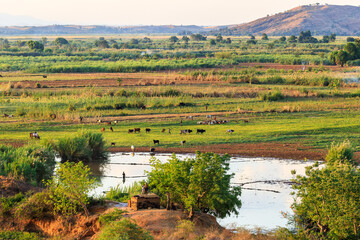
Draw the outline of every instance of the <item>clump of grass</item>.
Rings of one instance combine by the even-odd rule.
[[[106,193],[105,197],[106,199],[121,202],[125,202],[130,199],[132,195],[140,194],[141,192],[141,183],[139,182],[134,182],[133,184],[127,187],[122,187],[119,185],[118,185],[115,187],[111,187],[109,191]]]
[[[357,164],[353,159],[354,150],[349,140],[345,140],[345,141],[339,144],[332,143],[331,147],[326,157],[326,161],[330,164],[339,163],[346,163]]]

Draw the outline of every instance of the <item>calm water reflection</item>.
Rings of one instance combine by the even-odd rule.
[[[281,215],[281,211],[290,212],[290,206],[293,200],[290,195],[291,187],[283,181],[292,179],[291,170],[296,170],[297,174],[304,174],[306,166],[312,165],[315,162],[309,161],[303,161],[283,160],[267,158],[252,158],[232,157],[230,164],[230,171],[235,174],[231,184],[242,185],[243,189],[241,199],[243,203],[238,216],[233,215],[224,219],[218,219],[219,223],[226,227],[243,226],[250,228],[261,227],[267,229],[272,229],[278,226],[285,226],[287,222]],[[144,172],[146,170],[150,170],[149,161],[151,157],[149,153],[136,153],[133,155],[130,153],[117,153],[111,155],[108,162],[103,164],[91,164],[90,167],[95,175],[98,175],[102,186],[96,189],[95,194],[99,195],[113,187],[118,185],[123,186],[129,186],[134,182],[146,179]],[[166,161],[172,154],[157,154],[154,156],[162,161]],[[176,154],[181,159],[195,156],[192,154]],[[126,180],[123,184],[122,174],[124,171],[126,175]]]

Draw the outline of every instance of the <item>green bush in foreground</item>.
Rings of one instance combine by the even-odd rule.
[[[9,146],[0,146],[0,175],[12,177],[16,179],[23,180],[34,185],[41,185],[43,180],[51,179],[56,162],[55,161],[55,155],[53,149],[50,147],[34,146],[30,146],[18,148],[13,147]]]
[[[55,148],[63,161],[70,161],[74,162],[81,161],[89,161],[94,160],[105,159],[108,157],[108,153],[106,150],[106,144],[104,139],[101,133],[95,133],[83,131],[78,133],[75,137],[64,138],[60,139],[58,143]]]
[[[127,200],[130,200],[130,197],[137,194],[141,194],[142,185],[138,182],[134,182],[131,186],[127,187],[121,187],[118,185],[115,187],[111,187],[109,191],[106,193],[105,198],[109,200],[121,202],[127,202]]]
[[[37,234],[33,233],[26,232],[8,231],[2,231],[4,232],[0,232],[0,239],[7,240],[38,240],[42,239]]]
[[[292,206],[294,212],[293,221],[297,228],[298,232],[297,236],[301,239],[360,239],[360,171],[355,165],[351,164],[351,159],[348,158],[352,156],[349,142],[347,141],[337,146],[333,145],[329,152],[327,158],[330,162],[326,163],[325,167],[320,168],[318,164],[307,168],[305,176],[296,176],[294,188],[297,190],[295,201]]]
[[[121,219],[123,220],[112,222],[105,226],[99,235],[96,239],[99,240],[152,240],[153,238],[151,235],[140,227],[133,221],[129,219]]]
[[[70,162],[66,162],[59,165],[59,166],[56,170],[52,180],[48,181],[47,185],[49,189],[49,200],[46,202],[54,205],[54,213],[60,213],[64,215],[71,215],[77,213],[80,206],[83,209],[86,215],[89,216],[87,205],[89,202],[88,194],[99,185],[95,182],[95,178],[90,177],[91,174],[90,169],[81,162],[75,163]]]

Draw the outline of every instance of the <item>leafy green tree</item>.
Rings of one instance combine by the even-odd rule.
[[[3,38],[0,38],[0,48],[2,49],[6,49],[10,48],[10,45],[8,40]]]
[[[347,37],[346,41],[347,39],[347,42],[354,42],[355,40],[355,38],[351,37]]]
[[[217,42],[219,43],[223,41],[223,37],[219,34],[218,36],[217,34],[216,41]]]
[[[251,40],[255,40],[255,36],[253,35],[251,35],[250,38]]]
[[[323,43],[329,43],[330,39],[331,38],[327,35],[324,35],[322,40],[320,41]]]
[[[297,190],[295,201],[292,206],[294,212],[294,216],[293,220],[298,229],[299,236],[303,236],[304,239],[360,239],[360,170],[348,161],[352,151],[349,143],[345,142],[330,150],[327,157],[331,162],[326,163],[325,167],[321,167],[317,164],[307,168],[305,176],[296,176],[294,188]]]
[[[349,60],[354,60],[360,58],[360,49],[358,48],[357,47],[354,43],[351,42],[347,43],[344,47],[344,51],[346,51],[349,55]]]
[[[232,42],[231,38],[226,38],[225,43],[229,44],[233,43]]]
[[[30,41],[26,41],[28,42],[26,43],[29,48],[30,49],[34,51],[43,51],[44,49],[44,45],[41,43],[37,41],[29,40]]]
[[[151,43],[152,42],[150,38],[148,37],[144,37],[142,41],[144,43]]]
[[[55,213],[60,213],[64,215],[71,215],[77,213],[79,207],[82,207],[86,215],[89,216],[89,212],[87,208],[87,205],[89,202],[88,194],[94,189],[98,186],[95,179],[90,177],[91,173],[89,167],[85,166],[82,162],[74,163],[70,162],[66,162],[59,165],[55,172],[53,178],[47,182],[47,186],[49,190],[49,203],[53,204]]]
[[[210,45],[212,46],[216,45],[216,41],[214,39],[210,39]]]
[[[171,43],[175,43],[180,40],[175,36],[171,36],[169,39],[169,40]]]
[[[110,47],[108,41],[104,39],[98,38],[100,39],[95,41],[95,46],[101,48],[108,48]]]
[[[162,197],[167,196],[167,209],[170,205],[170,201],[176,202],[182,205],[189,213],[189,218],[192,218],[195,211],[208,212],[218,217],[222,218],[231,213],[231,212],[238,213],[237,209],[241,207],[241,202],[239,198],[241,191],[241,187],[230,187],[230,181],[234,174],[228,174],[230,155],[221,156],[217,154],[209,153],[203,153],[197,152],[195,159],[179,160],[174,154],[167,162],[163,163],[156,159],[151,159],[150,164],[152,169],[148,174],[149,186],[157,191]]]
[[[335,42],[336,40],[336,35],[337,34],[333,33],[329,36],[329,41],[331,42]]]
[[[46,37],[42,37],[41,42],[45,47],[48,42],[48,39]]]
[[[297,42],[297,37],[293,35],[292,35],[288,38],[288,42],[293,43]]]
[[[312,37],[312,35],[310,31],[309,30],[307,31],[301,31],[298,38],[298,42],[301,43],[316,43],[319,41],[316,38]]]
[[[193,41],[206,41],[207,37],[200,34],[191,34],[190,37]]]
[[[139,44],[139,40],[137,39],[132,38],[131,40],[130,38],[130,44],[135,45]]]
[[[280,43],[281,42],[285,42],[286,41],[286,37],[284,36],[283,36],[279,38]]]
[[[261,39],[264,40],[269,40],[267,34],[265,33],[263,33]]]
[[[56,45],[60,46],[69,44],[68,40],[64,39],[66,38],[59,37],[55,39],[54,42]]]
[[[336,64],[341,65],[339,66],[343,67],[345,63],[349,60],[349,54],[345,51],[341,50],[336,54],[335,59]]]
[[[183,36],[182,39],[185,43],[188,43],[190,39],[189,37],[185,36]]]

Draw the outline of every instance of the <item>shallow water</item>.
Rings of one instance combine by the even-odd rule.
[[[287,220],[283,218],[281,212],[291,212],[290,206],[294,200],[290,194],[292,190],[290,185],[285,182],[292,179],[291,170],[296,170],[297,174],[305,174],[305,166],[313,165],[314,161],[283,160],[268,158],[254,158],[232,157],[230,163],[230,171],[235,174],[231,182],[235,185],[242,185],[242,197],[241,195],[242,206],[238,215],[232,215],[224,219],[217,219],[222,226],[229,228],[240,226],[252,229],[259,227],[270,230],[278,226],[285,227]],[[136,153],[133,155],[130,153],[117,153],[111,155],[108,162],[102,165],[96,164],[91,164],[90,166],[94,175],[100,176],[99,179],[103,185],[95,190],[95,195],[100,195],[119,184],[122,186],[129,186],[134,182],[146,179],[144,172],[146,170],[150,170],[149,161],[151,157],[149,153]],[[166,161],[172,154],[156,154],[155,157],[162,161]],[[192,154],[177,154],[177,157],[181,159],[195,156]],[[123,184],[122,174],[124,171],[127,179]]]

